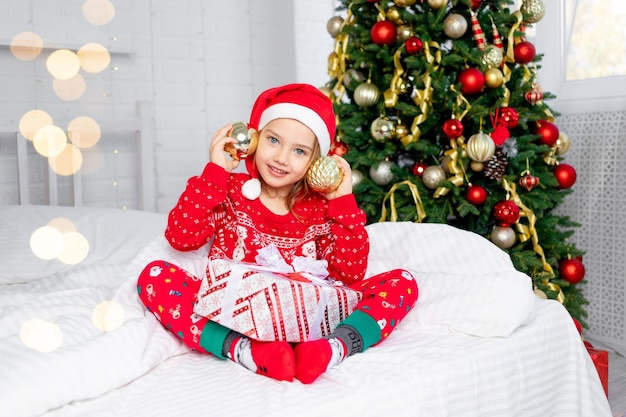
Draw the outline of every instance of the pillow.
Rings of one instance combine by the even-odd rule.
[[[421,224],[409,222],[381,222],[367,226],[371,244],[367,276],[398,268],[407,269],[415,275],[419,288],[419,297],[413,312],[405,320],[433,331],[458,332],[483,337],[508,336],[518,327],[530,318],[535,298],[530,277],[515,269],[508,254],[487,239],[475,233],[458,229],[452,226],[443,224]]]
[[[24,206],[0,206],[0,228],[2,235],[0,242],[0,252],[2,267],[0,271],[0,284],[27,282],[43,278],[74,267],[98,264],[126,264],[146,245],[165,230],[167,218],[165,214],[122,209],[52,206],[22,205]],[[68,219],[75,225],[77,231],[85,237],[89,244],[89,254],[79,265],[68,265],[56,259],[43,260],[34,255],[29,244],[32,233],[52,220],[61,217]]]

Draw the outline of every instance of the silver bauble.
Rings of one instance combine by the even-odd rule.
[[[327,30],[333,39],[334,38],[340,33],[344,20],[341,16],[333,16],[328,20],[327,25]]]
[[[444,31],[447,36],[453,39],[459,38],[465,34],[468,27],[468,23],[465,17],[456,13],[452,13],[446,17],[443,22],[444,26]]]
[[[249,153],[253,153],[256,148],[255,131],[248,128],[247,123],[243,122],[234,122],[228,133],[228,136],[236,139],[237,143],[229,143],[224,146],[224,150],[229,153],[232,158],[236,160],[240,160],[246,158]]]
[[[351,90],[355,88],[363,82],[365,81],[365,78],[361,72],[353,68],[346,71],[343,77],[342,82],[346,88]]]
[[[427,188],[432,189],[436,189],[441,182],[445,180],[447,176],[446,173],[442,167],[435,165],[425,168],[421,177],[423,183]]]
[[[371,179],[377,184],[383,186],[389,184],[395,177],[392,171],[393,162],[384,160],[373,165],[370,169],[369,174]]]
[[[466,153],[471,160],[479,162],[486,162],[494,155],[496,148],[494,141],[490,136],[480,131],[480,132],[471,136],[466,143]]]
[[[395,128],[394,123],[388,119],[384,117],[379,117],[373,121],[370,127],[370,131],[372,138],[379,142],[384,142],[392,138],[394,134]]]
[[[375,105],[378,101],[380,97],[380,91],[377,86],[376,86],[370,82],[360,84],[355,90],[354,93],[354,100],[357,105],[361,107],[369,107]]]
[[[510,227],[499,226],[495,226],[492,232],[490,237],[491,241],[499,247],[503,249],[507,249],[511,247],[515,244],[516,240],[516,233],[514,229]]]
[[[502,50],[498,47],[494,45],[486,45],[481,62],[485,68],[499,68],[502,63],[503,59],[503,55]]]
[[[570,147],[571,143],[568,135],[564,132],[559,131],[559,137],[557,140],[556,145],[556,155],[560,156],[566,153]]]
[[[361,171],[357,170],[352,170],[352,186],[354,187],[361,183],[363,181],[364,177],[363,173]]]

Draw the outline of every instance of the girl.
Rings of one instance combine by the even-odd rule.
[[[196,250],[213,239],[208,256],[253,263],[259,249],[273,243],[288,263],[297,257],[310,257],[327,261],[329,275],[363,293],[363,299],[352,314],[339,324],[334,332],[322,339],[299,343],[294,348],[287,342],[262,342],[250,339],[219,324],[193,314],[193,310],[201,280],[164,261],[150,263],[138,277],[139,298],[169,331],[177,335],[190,348],[231,360],[255,372],[280,380],[291,381],[295,378],[308,384],[350,355],[361,352],[386,338],[417,301],[418,289],[413,276],[405,270],[395,270],[364,280],[369,248],[365,214],[357,205],[352,189],[351,166],[342,158],[334,155],[345,174],[338,189],[325,195],[309,190],[305,179],[308,168],[321,155],[326,155],[335,136],[335,117],[330,99],[315,87],[305,84],[291,84],[266,90],[257,99],[252,108],[249,127],[258,131],[257,149],[245,158],[248,174],[232,173],[240,161],[231,159],[223,149],[237,141],[227,136],[231,125],[223,126],[212,138],[209,150],[210,160],[200,176],[190,178],[177,204],[170,212],[165,236],[173,248],[183,251]]]

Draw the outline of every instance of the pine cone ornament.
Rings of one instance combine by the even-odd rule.
[[[501,181],[506,169],[508,162],[506,156],[501,148],[497,148],[493,156],[485,163],[483,171],[484,176],[495,181]]]

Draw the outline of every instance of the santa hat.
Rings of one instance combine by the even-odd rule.
[[[331,100],[317,88],[308,84],[290,84],[269,89],[260,94],[253,106],[248,127],[259,131],[263,129],[267,124],[276,119],[285,118],[297,120],[311,129],[318,140],[322,156],[328,154],[331,144],[334,139],[336,128],[335,117]],[[246,158],[246,166],[252,179],[244,183],[242,190],[245,197],[252,200],[259,197],[261,189],[258,177],[258,171],[254,163],[254,157]]]

